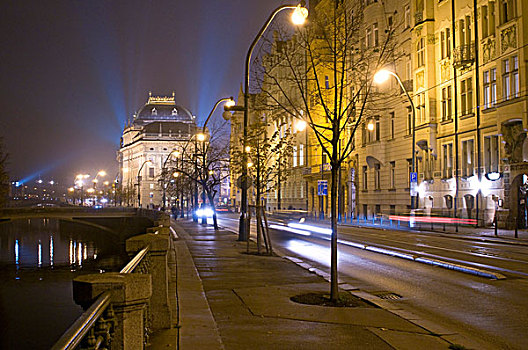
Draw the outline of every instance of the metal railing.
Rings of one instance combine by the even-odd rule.
[[[147,246],[136,254],[133,259],[129,261],[126,266],[121,269],[119,273],[131,273],[139,266],[143,259],[147,254],[149,250],[149,247]]]
[[[469,65],[473,63],[475,58],[475,47],[474,43],[470,43],[472,44],[462,45],[457,47],[453,50],[454,60],[454,65],[457,67],[465,66]]]
[[[51,349],[56,350],[74,349],[79,346],[88,333],[87,346],[89,348],[98,349],[109,345],[112,339],[114,326],[113,311],[109,312],[104,320],[100,320],[103,313],[109,308],[111,299],[111,292],[108,291],[101,294],[93,304],[74,322],[55,344]],[[97,327],[98,332],[94,331]]]
[[[111,304],[111,292],[107,291],[101,294],[96,300],[68,329],[55,344],[51,350],[71,350],[76,349],[79,345],[83,349],[108,349],[112,340],[116,322]],[[120,271],[120,273],[133,273],[137,268],[139,273],[148,273],[149,267],[148,255],[149,247],[147,246],[138,252]]]

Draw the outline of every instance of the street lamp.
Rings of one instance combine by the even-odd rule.
[[[139,169],[137,177],[138,181],[138,208],[141,208],[141,172],[145,164],[149,163],[152,164],[152,162],[151,160],[147,160],[145,161],[144,161]]]
[[[291,19],[294,25],[300,25],[304,23],[308,15],[308,11],[304,6],[304,0],[299,5],[284,5],[280,6],[273,11],[256,36],[250,46],[246,56],[245,64],[244,87],[244,106],[243,110],[244,114],[243,125],[243,142],[245,148],[247,141],[248,118],[249,78],[249,69],[252,53],[254,48],[276,15],[280,12],[287,9],[294,9]],[[241,213],[239,225],[239,241],[247,241],[249,237],[247,222],[247,199],[248,195],[247,190],[247,168],[242,166],[242,172],[241,176],[242,180],[241,205]],[[243,162],[247,164],[247,153],[244,153],[244,157]]]
[[[381,84],[386,81],[392,76],[396,79],[399,84],[401,88],[405,93],[411,105],[412,111],[412,148],[411,146],[412,154],[412,162],[410,178],[410,189],[411,205],[411,209],[415,209],[417,205],[416,200],[416,190],[417,182],[413,182],[412,180],[417,180],[415,173],[415,156],[415,115],[416,113],[414,103],[407,90],[403,84],[399,76],[395,73],[389,70],[385,69],[381,69],[374,75],[373,80],[375,84]],[[414,179],[411,178],[414,176]]]

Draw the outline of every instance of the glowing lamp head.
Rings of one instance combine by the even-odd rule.
[[[201,133],[200,133],[198,134],[197,135],[197,140],[201,142],[205,141],[205,134]]]
[[[98,179],[93,179],[92,182],[94,183],[98,183]]]
[[[229,107],[228,108],[235,106],[236,103],[232,97],[230,99],[225,102],[225,107]]]
[[[74,192],[74,188],[73,187],[69,187],[71,188],[68,188],[69,193],[70,192]]]
[[[251,147],[250,146],[246,146],[245,148],[245,152],[248,153],[251,151]]]
[[[295,124],[295,128],[296,130],[301,132],[304,131],[307,125],[306,121],[302,120],[298,120]]]
[[[88,194],[89,193],[93,193],[95,190],[92,188],[88,188],[90,189],[87,189]]]
[[[367,125],[367,129],[370,131],[373,131],[374,129],[374,124],[372,120],[371,119]]]
[[[178,172],[174,172],[173,175],[173,177],[177,178],[178,176],[179,178],[179,173]]]
[[[373,78],[374,83],[379,84],[381,84],[387,81],[389,78],[391,74],[391,72],[385,69],[382,69],[375,73],[375,74]]]
[[[110,185],[109,184],[109,181],[105,181],[102,183],[106,186]]]
[[[104,176],[102,177],[106,176],[106,172],[104,170],[100,170],[97,174],[99,176]]]
[[[213,173],[213,170],[211,170],[207,173],[210,175],[213,175],[214,171]]]
[[[247,165],[248,168],[252,167],[254,164],[252,162],[248,162]]]
[[[296,25],[300,25],[304,24],[308,16],[308,9],[304,7],[303,7],[299,4],[292,13],[291,18],[292,23]]]

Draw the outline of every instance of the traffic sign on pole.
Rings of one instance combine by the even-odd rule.
[[[318,180],[318,195],[321,196],[326,196],[328,193],[328,181],[326,180]]]

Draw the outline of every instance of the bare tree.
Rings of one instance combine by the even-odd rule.
[[[372,99],[377,97],[372,90],[372,78],[374,73],[393,59],[394,50],[393,29],[387,25],[380,23],[380,28],[376,27],[376,33],[370,33],[362,15],[364,2],[359,0],[346,1],[332,0],[322,0],[314,8],[310,8],[310,24],[293,35],[285,30],[278,29],[269,45],[271,52],[260,59],[260,70],[256,75],[259,80],[257,84],[266,98],[268,107],[278,113],[305,120],[311,128],[314,140],[321,148],[323,153],[328,157],[331,169],[330,199],[332,236],[331,241],[331,300],[336,301],[338,297],[337,242],[337,206],[339,173],[342,164],[351,154],[354,149],[354,135],[363,117],[368,116],[373,105]]]
[[[234,173],[242,173],[242,167],[246,166],[244,153],[247,154],[248,176],[256,191],[255,205],[257,232],[257,245],[258,253],[261,253],[262,239],[264,242],[267,254],[272,254],[272,246],[264,208],[263,197],[278,188],[279,183],[286,179],[289,166],[288,162],[292,153],[291,134],[288,124],[279,118],[275,118],[259,105],[257,95],[252,96],[254,108],[253,118],[248,130],[247,149],[233,149],[231,163]]]
[[[195,154],[191,157],[186,157],[182,158],[182,164],[173,170],[181,173],[197,184],[202,188],[203,203],[205,204],[205,198],[206,196],[213,211],[214,229],[218,230],[218,226],[217,215],[215,207],[215,198],[222,182],[229,174],[228,170],[229,162],[229,139],[226,131],[225,122],[212,121],[209,131],[209,138],[205,141],[195,141],[194,146],[194,150]]]

